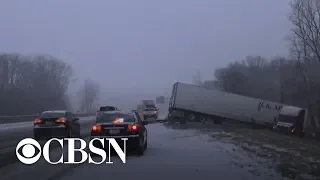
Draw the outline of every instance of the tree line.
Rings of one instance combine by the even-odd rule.
[[[45,110],[73,110],[67,91],[73,80],[73,70],[71,65],[53,56],[45,55],[26,56],[15,53],[4,53],[0,55],[0,116],[21,115],[37,114],[38,113]],[[88,98],[91,100],[86,100],[86,103],[91,104],[97,99],[95,98]],[[81,89],[88,88],[84,84]],[[83,101],[86,98],[81,93]],[[100,87],[96,86],[90,89],[99,88]],[[94,92],[98,93],[98,89]],[[94,96],[97,97],[96,93]]]
[[[230,63],[227,67],[216,69],[214,75],[216,79],[202,82],[198,80],[196,84],[209,88],[220,89],[227,92],[278,102],[289,105],[307,108],[312,115],[316,117],[320,117],[320,1],[316,0],[294,0],[290,3],[292,11],[289,18],[293,26],[288,35],[288,40],[290,43],[290,56],[286,57],[276,57],[272,59],[267,59],[260,56],[248,56],[243,60]]]

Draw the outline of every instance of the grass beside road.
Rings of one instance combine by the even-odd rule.
[[[193,129],[207,134],[212,137],[213,142],[217,140],[226,143],[232,143],[243,149],[252,159],[257,159],[257,157],[268,160],[269,164],[261,164],[269,167],[270,168],[274,168],[284,176],[289,178],[308,179],[313,178],[320,179],[320,143],[319,141],[307,139],[276,133],[272,131],[264,129],[253,129],[245,125],[236,124],[222,124],[218,125],[210,123],[206,124],[197,123],[189,123],[185,125],[175,124],[169,124],[165,123],[165,127],[176,129]]]

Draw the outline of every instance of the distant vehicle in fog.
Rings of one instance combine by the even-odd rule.
[[[113,106],[101,106],[97,112],[96,111],[96,116],[97,116],[101,114],[101,112],[110,111],[119,111],[119,109],[117,107]]]
[[[273,127],[278,117],[279,113],[284,105],[274,102],[238,95],[217,90],[208,89],[193,85],[178,82],[173,85],[172,94],[170,100],[168,118],[171,119],[176,119],[182,123],[186,123],[188,121],[202,121],[213,120],[216,124],[226,119],[229,119],[261,125],[265,125]]]
[[[156,105],[152,104],[154,105],[145,105],[145,108],[152,108],[157,109]]]
[[[142,112],[147,108],[153,108],[158,110],[158,109],[155,104],[145,104],[147,105],[143,104],[140,104],[139,106],[138,104],[136,110],[140,112]]]
[[[155,106],[155,101],[153,100],[142,100],[142,105],[147,106]]]
[[[74,116],[75,115],[70,112],[61,110],[55,110],[51,111],[46,111],[42,112],[38,118],[33,121],[34,125],[33,131],[34,135],[35,140],[46,139],[55,137],[59,138],[72,137],[80,137],[80,128],[79,119]]]
[[[143,115],[144,119],[152,118],[156,120],[158,119],[158,109],[153,107],[146,107],[143,112]]]

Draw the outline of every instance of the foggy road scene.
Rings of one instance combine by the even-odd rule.
[[[169,0],[156,1],[144,0],[129,1],[97,0],[93,1],[81,0],[53,1],[2,1],[0,5],[0,180],[13,179],[17,180],[36,179],[47,180],[100,179],[142,179],[185,179],[294,180],[320,180],[320,1],[316,0]],[[93,164],[105,158],[115,163]],[[126,164],[122,161],[126,156]]]
[[[191,179],[198,178],[209,179],[213,176],[235,179],[266,179],[266,177],[272,179],[275,175],[272,169],[262,168],[253,160],[246,156],[245,151],[231,144],[222,143],[217,141],[213,142],[211,138],[205,134],[192,130],[185,131],[183,130],[173,130],[167,128],[161,124],[150,124],[148,129],[150,133],[148,141],[149,141],[148,148],[143,157],[137,157],[134,155],[127,156],[127,163],[123,164],[117,156],[111,156],[113,164],[103,164],[97,165],[91,164],[69,165],[64,164],[59,167],[55,167],[44,162],[39,162],[31,166],[16,164],[10,165],[0,170],[2,179],[36,178],[43,179],[47,178],[54,173],[56,179],[83,179],[104,177],[110,173],[114,179],[126,179],[128,174],[133,174],[135,178],[139,178],[148,177],[157,179],[174,177],[176,178]],[[258,173],[259,177],[250,171]],[[38,172],[35,174],[30,172],[32,171]]]

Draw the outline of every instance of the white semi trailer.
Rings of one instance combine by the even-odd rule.
[[[214,121],[214,123],[219,123],[225,119],[230,119],[244,122],[248,122],[260,125],[268,125],[273,126],[276,122],[279,113],[284,105],[274,102],[243,96],[216,90],[208,89],[188,84],[178,82],[173,85],[172,95],[170,99],[168,117],[169,120],[178,120],[182,123],[186,123],[186,121],[206,121],[210,119]]]

